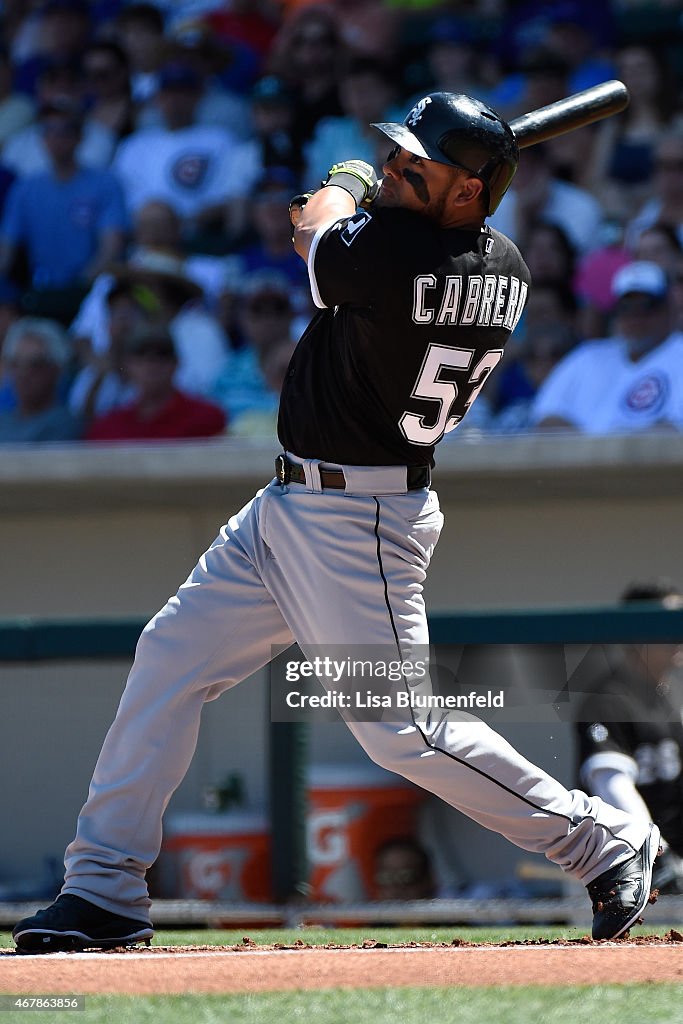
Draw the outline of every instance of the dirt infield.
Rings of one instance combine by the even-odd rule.
[[[289,946],[257,946],[248,938],[238,947],[143,947],[117,951],[29,955],[0,950],[0,992],[31,994],[133,994],[236,993],[337,988],[373,988],[407,986],[456,986],[610,984],[665,981],[683,983],[683,935],[673,930],[662,937],[650,936],[616,942],[594,942],[589,938],[565,941],[530,941],[526,943],[476,944],[455,939],[451,944],[419,943],[390,946],[368,940],[361,946],[311,947],[302,942]]]

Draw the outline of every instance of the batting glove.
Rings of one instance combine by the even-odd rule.
[[[327,179],[322,183],[323,187],[332,184],[342,188],[351,194],[358,207],[362,204],[365,208],[372,203],[379,190],[379,184],[374,168],[363,160],[347,160],[335,164],[329,169]]]

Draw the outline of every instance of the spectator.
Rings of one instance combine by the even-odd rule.
[[[281,386],[284,375],[278,378],[282,368],[284,350],[288,347],[290,359],[294,351],[294,341],[292,337],[293,311],[287,278],[281,273],[265,270],[250,275],[246,280],[238,307],[239,331],[242,342],[242,347],[232,353],[224,372],[217,382],[213,396],[228,413],[232,431],[238,433],[253,433],[256,414],[270,425],[274,419],[279,404],[279,391],[276,387],[276,379]],[[277,359],[272,353],[277,350]],[[243,429],[243,421],[248,424]]]
[[[182,248],[180,237],[180,219],[169,204],[152,200],[139,208],[133,222],[133,239],[127,262],[133,266],[154,267],[180,276],[178,294],[196,310],[200,300],[205,299],[207,314],[218,309],[219,299],[229,278],[233,257],[220,257],[197,254],[186,256]],[[106,298],[115,283],[114,274],[108,271],[99,275],[85,298],[71,327],[71,333],[79,350],[84,346],[97,357],[103,354],[109,343],[109,316]],[[215,350],[213,346],[202,354],[212,361]],[[217,350],[222,351],[224,345],[221,339]],[[181,368],[185,358],[181,358]]]
[[[210,8],[202,18],[202,25],[229,55],[220,70],[220,79],[225,87],[239,94],[247,94],[254,83],[264,72],[264,66],[278,28],[278,19],[282,17],[279,2],[275,7],[270,0],[232,0],[232,3],[212,3],[205,5]]]
[[[671,281],[675,275],[683,255],[683,248],[676,229],[669,224],[658,222],[643,231],[638,237],[635,248],[634,255],[637,260],[651,261],[658,264],[665,272]]]
[[[534,286],[529,295],[520,324],[513,337],[513,342],[518,330],[524,336],[526,332],[537,326],[544,326],[560,324],[577,334],[577,299],[569,284],[543,283]]]
[[[666,848],[655,864],[652,886],[665,893],[683,893],[683,737],[680,669],[683,665],[683,647],[680,643],[660,644],[623,644],[610,653],[608,670],[595,681],[577,713],[576,730],[580,779],[586,791],[636,816],[659,825]],[[683,608],[683,594],[669,579],[660,579],[633,582],[621,596],[622,605],[636,609],[643,603],[680,613]]]
[[[4,146],[10,136],[29,125],[35,116],[35,104],[28,96],[14,89],[12,63],[6,47],[0,46],[0,147]]]
[[[533,284],[519,324],[490,383],[487,394],[493,418],[486,429],[511,431],[529,427],[530,402],[544,378],[557,360],[555,355],[566,354],[577,340],[578,301],[571,287],[574,274],[574,251],[564,231],[555,225],[538,222],[532,227],[525,259],[532,275]],[[540,339],[527,346],[526,339],[530,336]],[[532,364],[527,372],[525,368],[528,361]],[[514,407],[508,414],[507,407]]]
[[[259,353],[259,368],[263,381],[266,394],[260,404],[247,408],[231,426],[230,436],[276,439],[279,402],[279,397],[294,350],[291,340],[285,336],[274,342],[268,348]]]
[[[500,103],[506,112],[506,116],[512,118],[561,99],[571,91],[568,86],[569,64],[562,54],[550,51],[546,46],[542,45],[526,52],[518,66],[519,70],[515,75],[519,88],[519,95],[514,103],[506,102]]]
[[[332,0],[338,16],[342,40],[349,50],[363,56],[369,56],[383,62],[393,59],[396,54],[401,24],[400,17],[395,7],[380,0]]]
[[[222,81],[222,70],[231,63],[232,55],[231,48],[213,35],[208,27],[198,21],[180,23],[175,31],[171,32],[168,41],[168,62],[189,67],[196,73],[201,83],[201,93],[195,112],[195,124],[217,125],[230,131],[234,136],[242,141],[251,135],[249,104],[245,94],[248,90],[236,91],[225,87]],[[163,123],[162,115],[155,100],[156,92],[140,108],[138,116],[138,127],[157,127]]]
[[[531,412],[536,394],[550,373],[575,345],[576,339],[574,332],[564,325],[558,323],[532,327],[527,331],[512,360],[504,359],[499,369],[498,395],[499,411],[487,430],[498,433],[517,433],[531,429]]]
[[[134,229],[130,259],[136,261],[150,253],[160,253],[182,263],[182,273],[201,288],[208,310],[213,312],[217,308],[220,294],[226,282],[230,266],[234,261],[234,257],[222,257],[199,253],[186,253],[182,243],[182,222],[174,210],[168,203],[152,200],[140,207],[134,219]]]
[[[597,200],[586,191],[553,175],[546,144],[539,144],[523,150],[516,176],[496,212],[490,219],[490,225],[511,237],[521,249],[525,250],[531,225],[539,220],[558,225],[563,229],[577,252],[581,254],[593,248],[603,216],[603,212]]]
[[[524,257],[531,273],[534,286],[545,284],[563,286],[572,284],[575,272],[575,250],[565,230],[557,224],[542,221],[530,225]]]
[[[551,51],[570,63],[571,73],[568,84],[571,93],[613,76],[611,63],[605,62],[601,55],[611,50],[615,40],[613,5],[607,0],[556,0],[552,3],[542,0],[523,0],[525,2],[505,5],[507,9],[500,31],[498,49],[506,67],[519,68],[528,56],[541,49]],[[525,80],[513,74],[510,81],[504,80],[505,93],[495,99],[505,99],[503,106],[517,101]]]
[[[375,899],[387,901],[433,899],[436,894],[436,885],[429,855],[419,842],[410,836],[387,840],[375,852],[373,886]]]
[[[567,84],[567,93],[574,93],[615,77],[615,67],[612,55],[614,38],[608,26],[592,24],[589,9],[593,4],[578,3],[574,0],[562,0],[549,6],[554,9],[554,19],[543,44],[550,53],[556,55],[568,65]],[[608,19],[610,4],[601,4]],[[608,45],[600,46],[609,40]],[[607,32],[602,31],[606,26]]]
[[[195,71],[184,65],[173,64],[165,66],[161,74],[157,102],[163,118],[163,127],[137,130],[120,144],[112,167],[121,180],[130,210],[135,214],[148,200],[162,200],[169,203],[182,219],[185,237],[215,223],[222,227],[228,199],[245,198],[253,183],[250,168],[242,166],[242,147],[228,130],[217,126],[196,124],[195,115],[201,92],[201,80]]]
[[[603,221],[596,238],[597,246],[579,259],[574,280],[574,288],[581,305],[579,317],[581,334],[585,338],[604,336],[608,328],[609,318],[614,302],[612,287],[614,275],[624,266],[633,261],[633,254],[624,247],[624,227],[617,219],[609,217]]]
[[[429,91],[448,91],[477,97],[488,103],[489,86],[481,80],[481,52],[471,26],[463,18],[452,15],[444,15],[432,21],[427,31],[426,48],[426,75],[422,75],[417,92],[409,102],[416,102]],[[408,67],[408,77],[416,78],[416,71]],[[420,56],[425,53],[425,44],[420,45]]]
[[[668,130],[660,139],[655,149],[655,172],[652,182],[654,195],[646,201],[634,218],[626,226],[626,244],[629,249],[635,249],[639,235],[647,228],[658,222],[673,225],[683,245],[683,127]]]
[[[36,83],[47,67],[55,66],[79,68],[82,52],[87,43],[91,29],[87,0],[47,0],[36,9],[32,36],[33,42],[30,52],[16,61],[15,81],[18,89],[32,95],[36,90]]]
[[[78,338],[82,364],[75,376],[68,394],[68,406],[73,413],[89,421],[95,416],[100,416],[133,400],[134,396],[133,388],[125,373],[124,353],[126,340],[133,334],[142,329],[148,319],[147,298],[145,292],[130,282],[116,283],[112,281],[112,285],[105,298],[107,313],[107,334],[105,344],[98,347],[92,345],[89,338]]]
[[[0,273],[9,274],[20,246],[25,247],[31,290],[28,302],[35,308],[68,321],[90,282],[104,266],[120,256],[123,246],[126,224],[125,210],[120,187],[110,171],[82,167],[77,161],[76,153],[81,134],[82,120],[80,111],[64,104],[42,109],[40,123],[51,162],[51,170],[16,181],[8,196],[0,231]]]
[[[272,167],[284,167],[290,171],[295,181],[299,182],[303,166],[303,157],[299,131],[295,121],[294,96],[284,81],[273,74],[257,80],[251,93],[251,117],[255,135],[245,151],[251,153],[251,159],[259,177]]]
[[[103,126],[117,142],[132,133],[136,125],[136,111],[131,92],[128,59],[124,50],[116,42],[109,40],[102,40],[91,43],[86,49],[83,56],[83,70],[89,115],[90,120]]]
[[[111,129],[95,119],[87,116],[84,106],[84,97],[81,78],[73,65],[49,65],[40,76],[37,94],[39,110],[61,107],[80,109],[82,122],[76,157],[79,164],[85,167],[104,169],[109,166],[114,153],[116,139]],[[32,123],[10,136],[3,150],[3,161],[20,177],[49,171],[51,164],[51,154],[45,140],[40,117],[37,122]]]
[[[646,262],[634,262],[621,269],[613,279],[613,292],[616,302],[614,314],[616,332],[612,337],[581,343],[559,363],[539,390],[531,413],[532,423],[541,428],[573,429],[592,434],[639,431],[656,428],[683,429],[683,335],[678,332],[671,333],[666,276],[658,265]]]
[[[16,407],[10,410],[0,411],[0,441],[5,443],[63,441],[75,440],[81,436],[82,426],[59,401],[60,380],[70,358],[70,353],[64,332],[59,325],[49,320],[26,317],[15,322],[9,329],[5,338],[2,356],[16,399]]]
[[[333,9],[324,5],[310,4],[295,11],[285,20],[274,41],[270,55],[268,70],[284,80],[295,93],[297,103],[296,120],[302,139],[306,142],[311,138],[318,122],[325,117],[338,117],[343,115],[338,86],[338,68],[343,52],[343,45],[337,17]]]
[[[310,292],[306,267],[293,250],[288,212],[289,201],[296,188],[296,183],[290,172],[283,168],[269,168],[255,186],[249,205],[252,233],[234,253],[238,257],[242,273],[245,277],[261,270],[276,271],[285,275],[290,283],[293,303],[298,314],[309,308]]]
[[[604,206],[617,216],[625,219],[647,199],[655,167],[655,147],[671,120],[677,91],[668,78],[666,65],[657,52],[644,45],[632,44],[620,48],[617,55],[617,77],[624,82],[629,90],[629,104],[623,113],[606,119],[597,127],[591,159],[586,162],[585,171],[580,183],[600,199]]]
[[[191,396],[176,388],[173,382],[177,366],[176,349],[171,335],[163,326],[147,328],[129,337],[124,358],[125,373],[134,388],[136,397],[130,404],[95,419],[86,434],[86,439],[92,441],[161,440],[210,437],[223,433],[226,425],[225,415],[217,405]]]
[[[129,65],[132,96],[136,104],[142,104],[149,100],[157,91],[159,83],[159,73],[167,52],[164,17],[158,7],[152,3],[131,3],[122,9],[115,21],[113,37],[127,55]]]
[[[136,300],[143,305],[149,315],[167,326],[175,343],[178,359],[177,387],[192,395],[205,396],[210,394],[227,361],[227,340],[218,320],[204,308],[202,288],[187,276],[183,260],[158,251],[144,250],[136,253],[128,262],[113,269],[114,282],[136,286]],[[81,321],[81,331],[87,332],[86,322]]]
[[[307,150],[307,159],[304,183],[307,188],[317,188],[331,166],[337,161],[350,158],[350,154],[355,154],[354,159],[361,159],[380,168],[386,155],[386,138],[371,126],[373,122],[402,119],[398,110],[391,106],[396,95],[389,70],[375,59],[353,57],[345,64],[339,76],[339,92],[344,116],[325,118],[319,121]]]

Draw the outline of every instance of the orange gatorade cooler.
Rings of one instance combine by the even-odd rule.
[[[160,883],[166,895],[175,897],[227,901],[248,901],[267,902],[271,899],[269,826],[265,814],[238,812],[223,813],[188,813],[172,815],[164,822],[164,841],[160,869]]]
[[[386,841],[395,838],[416,835],[417,808],[424,795],[422,791],[377,766],[318,765],[312,767],[309,775],[308,792],[307,846],[312,900],[331,902],[360,901],[373,898],[373,863],[376,850]]]

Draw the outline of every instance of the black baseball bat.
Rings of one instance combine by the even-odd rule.
[[[609,80],[527,113],[509,122],[520,148],[525,148],[587,125],[620,112],[628,105],[629,97],[627,87],[620,80]]]

